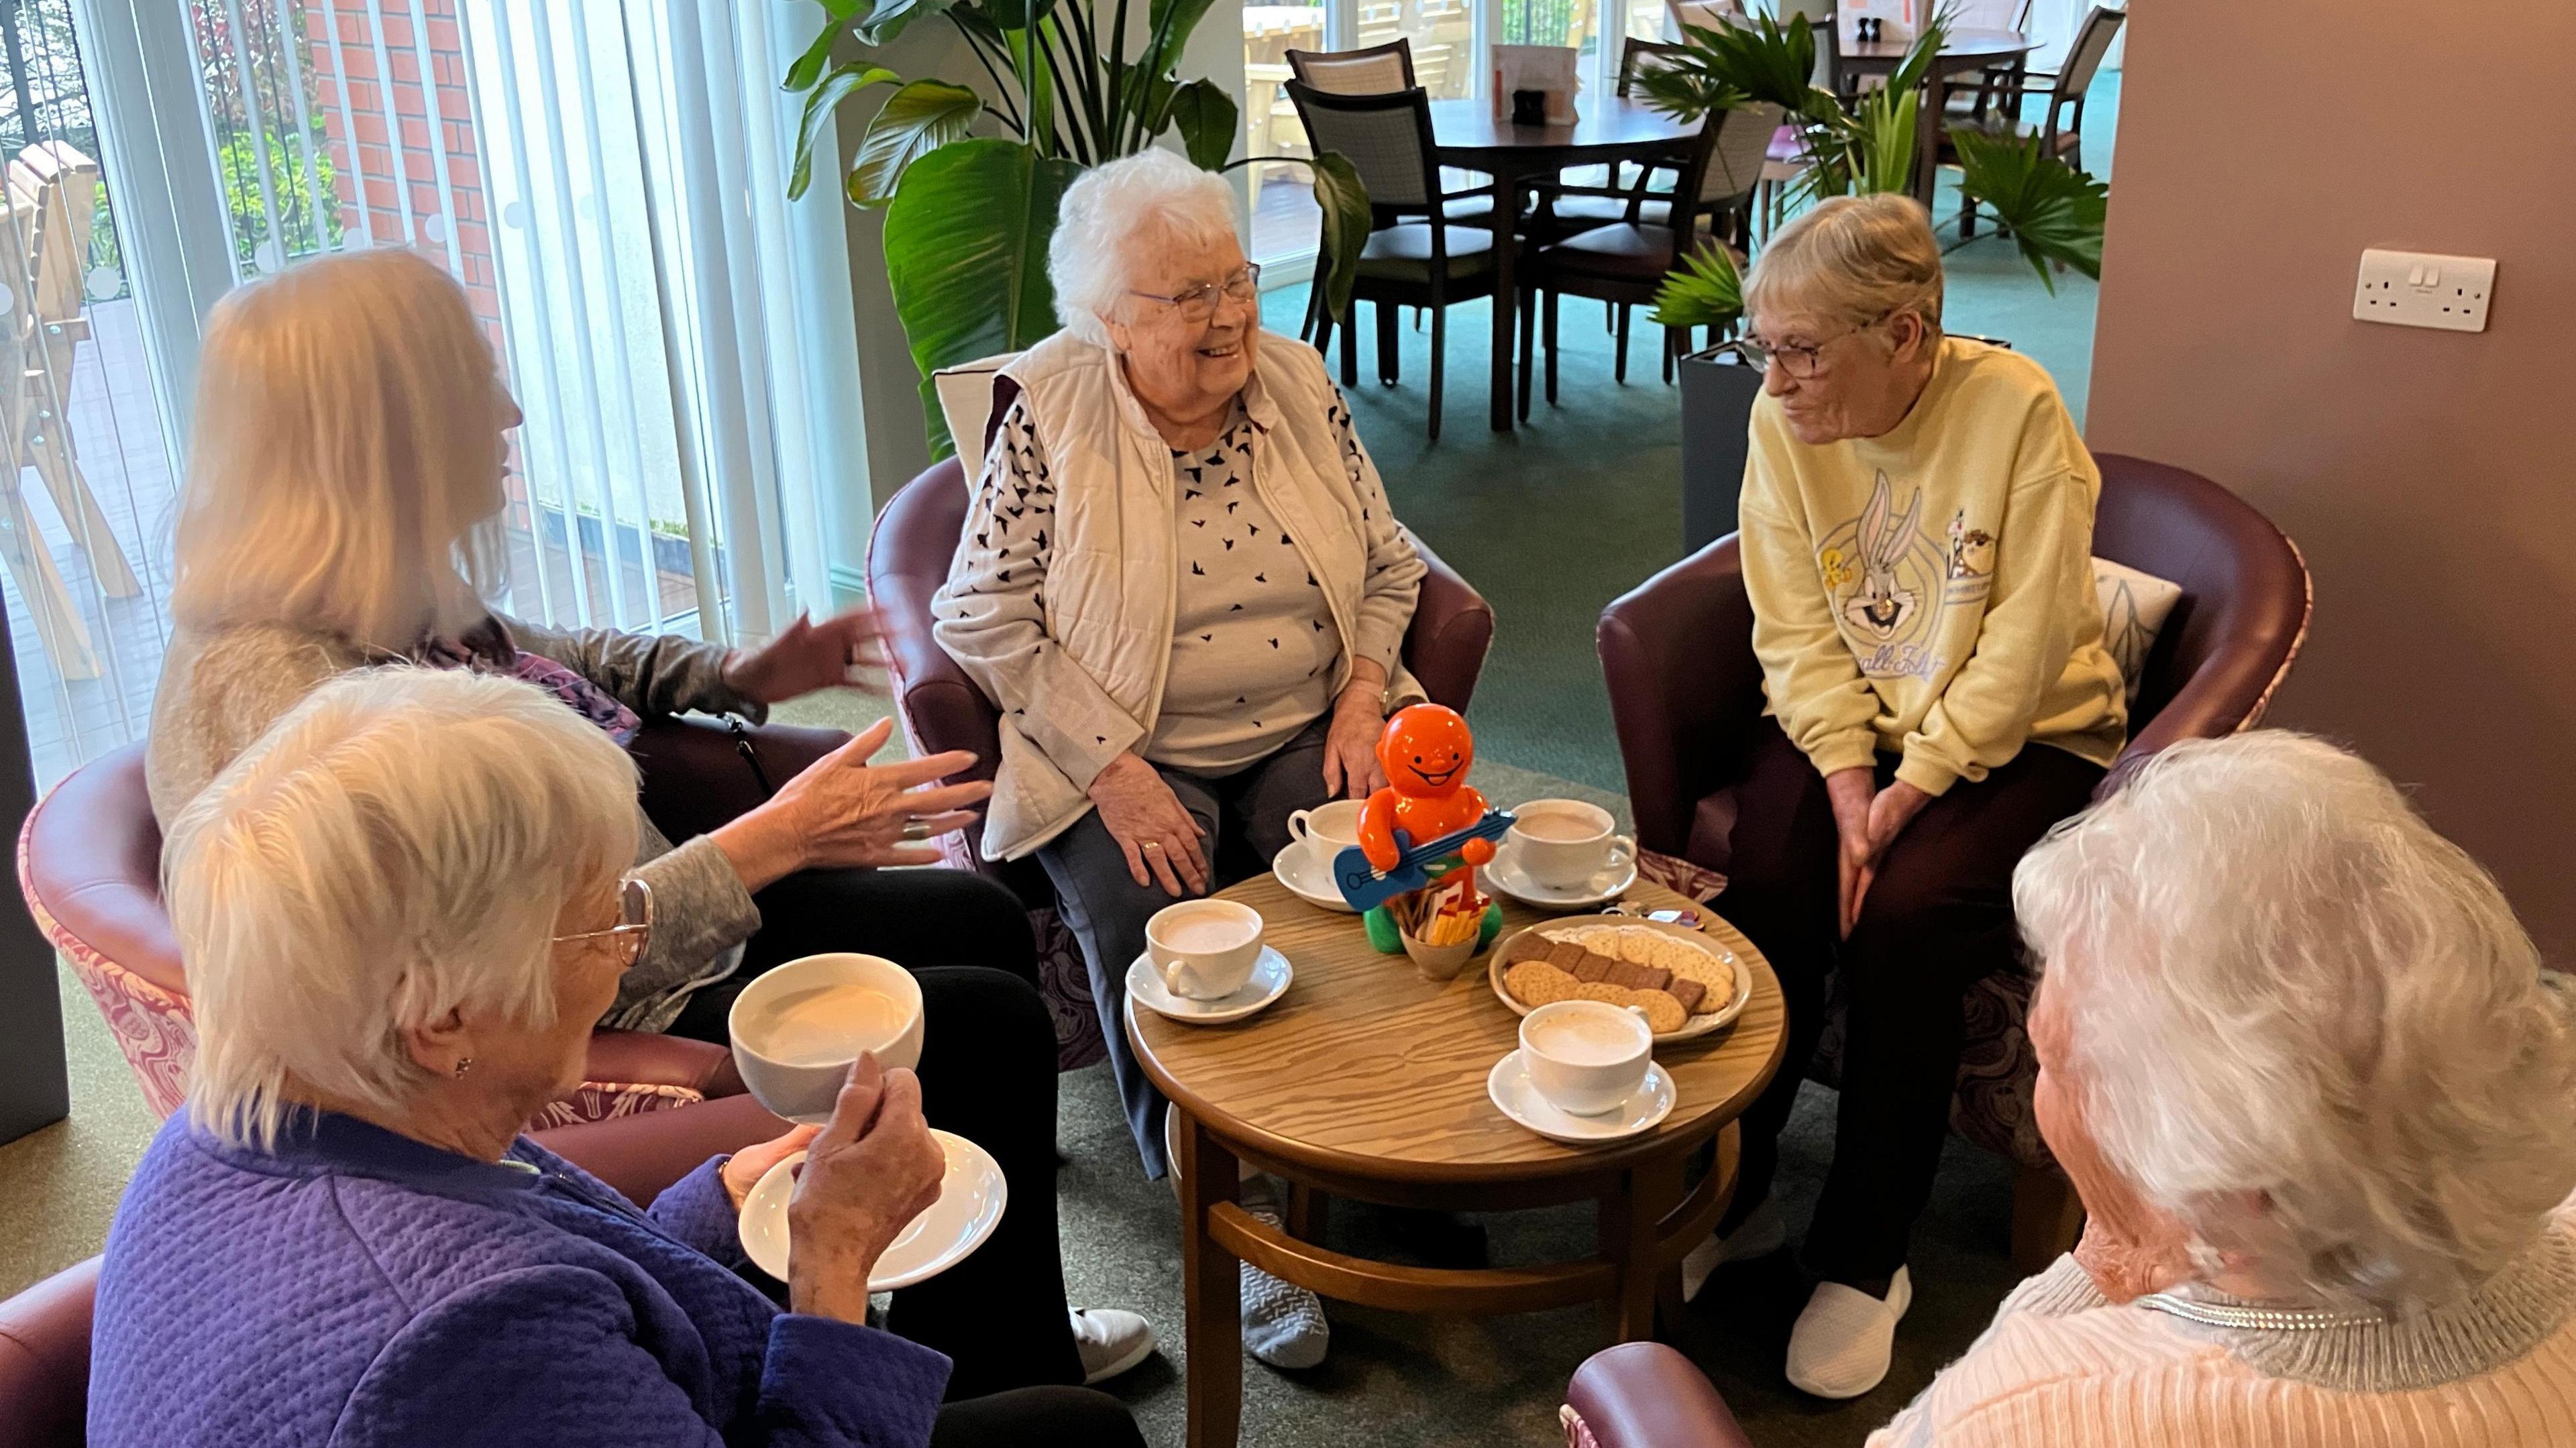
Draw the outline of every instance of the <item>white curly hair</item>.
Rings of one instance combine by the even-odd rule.
[[[2493,879],[2461,849],[2438,834],[2385,775],[2356,755],[2305,734],[2258,731],[2167,748],[2107,799],[2056,829],[2018,864],[2012,896],[2021,927],[2069,1024],[2069,1079],[2107,1164],[2192,1230],[2205,1269],[2224,1257],[2288,1300],[2398,1312],[2455,1299],[2529,1248],[2576,1181],[2576,1035],[2563,997]]]
[[[1077,338],[1106,347],[1109,339],[1101,317],[1118,312],[1132,286],[1134,258],[1143,239],[1156,234],[1189,245],[1205,245],[1235,234],[1233,190],[1224,179],[1166,150],[1152,148],[1087,170],[1065,191],[1049,248],[1048,271],[1060,323]]]

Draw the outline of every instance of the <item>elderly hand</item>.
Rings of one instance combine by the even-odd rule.
[[[742,1148],[731,1155],[719,1170],[719,1178],[734,1209],[739,1213],[749,1193],[777,1163],[806,1148],[821,1129],[815,1126],[800,1125],[769,1141]]]
[[[923,842],[970,825],[976,816],[966,807],[990,797],[991,783],[983,781],[916,789],[974,765],[974,754],[963,750],[873,767],[866,762],[889,738],[892,720],[879,722],[781,786],[773,798],[712,833],[748,889],[755,892],[785,875],[807,868],[931,864],[940,858],[937,847]]]
[[[1870,863],[1874,870],[1888,849],[1911,821],[1930,803],[1933,797],[1914,785],[1898,780],[1879,792],[1871,802],[1868,814],[1868,837],[1870,845]]]
[[[1863,899],[1874,873],[1875,854],[1871,847],[1870,825],[1875,785],[1874,771],[1863,765],[1836,771],[1825,778],[1839,841],[1838,931],[1846,939],[1855,925]]]
[[[1153,766],[1134,753],[1125,753],[1099,772],[1087,790],[1103,823],[1124,853],[1133,878],[1139,886],[1157,885],[1176,898],[1187,892],[1204,892],[1208,887],[1208,872],[1200,843],[1205,833]]]
[[[1342,795],[1361,800],[1388,782],[1375,750],[1385,722],[1384,701],[1386,682],[1384,673],[1376,663],[1364,660],[1353,665],[1352,676],[1333,703],[1321,773],[1328,798]]]
[[[884,1070],[871,1052],[857,1060],[835,1104],[831,1121],[814,1137],[788,1208],[790,1229],[789,1292],[791,1310],[860,1325],[866,1322],[869,1279],[878,1258],[913,1219],[938,1200],[946,1156],[923,1118],[918,1080],[909,1069]]]
[[[851,677],[853,669],[882,668],[881,624],[874,610],[861,604],[818,624],[802,613],[783,633],[756,650],[734,650],[722,668],[724,684],[742,699],[763,704],[783,702],[827,687],[868,684]]]

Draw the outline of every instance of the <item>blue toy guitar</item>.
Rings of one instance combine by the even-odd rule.
[[[1449,872],[1461,849],[1471,839],[1498,840],[1516,821],[1509,811],[1489,810],[1476,824],[1415,847],[1406,832],[1395,832],[1402,849],[1394,868],[1382,873],[1375,869],[1360,846],[1347,846],[1334,858],[1333,878],[1343,898],[1356,910],[1365,912],[1398,895],[1430,886],[1437,864],[1441,875]]]

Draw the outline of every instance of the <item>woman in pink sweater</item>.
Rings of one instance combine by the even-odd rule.
[[[2562,1204],[2576,1180],[2576,1025],[2492,878],[2416,814],[2390,780],[2358,758],[2307,736],[2266,731],[2169,748],[2111,797],[2042,841],[2015,872],[2015,913],[2046,974],[2029,1025],[2040,1060],[2038,1124],[2091,1214],[2082,1246],[2010,1295],[1988,1331],[1870,1444],[1875,1448],[1966,1445],[2520,1448],[2576,1443],[2576,1247]]]

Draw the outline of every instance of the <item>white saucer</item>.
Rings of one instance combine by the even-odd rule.
[[[1007,1205],[1007,1186],[996,1160],[980,1146],[952,1133],[932,1130],[947,1158],[939,1198],[905,1228],[875,1263],[869,1283],[871,1293],[915,1285],[941,1273],[974,1252],[996,1229]],[[799,1150],[766,1172],[745,1199],[738,1218],[738,1236],[747,1254],[764,1272],[782,1281],[787,1280],[789,1247],[788,1205],[794,1189],[797,1167],[808,1155]]]
[[[1598,1116],[1581,1116],[1564,1111],[1544,1098],[1530,1081],[1521,1051],[1516,1048],[1498,1061],[1488,1077],[1488,1096],[1508,1118],[1542,1136],[1568,1145],[1598,1145],[1623,1140],[1653,1129],[1665,1119],[1677,1102],[1677,1089],[1670,1075],[1652,1061],[1640,1086],[1615,1110]]]
[[[1343,897],[1332,881],[1329,863],[1317,860],[1303,842],[1292,842],[1273,859],[1273,874],[1281,885],[1302,900],[1319,908],[1341,913],[1358,913]]]
[[[1527,877],[1518,864],[1517,851],[1507,837],[1492,860],[1481,869],[1481,877],[1507,896],[1539,909],[1570,911],[1594,908],[1616,901],[1637,881],[1637,868],[1634,848],[1615,844],[1609,862],[1588,879],[1569,887],[1544,885]]]
[[[1173,995],[1148,955],[1141,955],[1132,963],[1126,978],[1127,993],[1133,1001],[1169,1018],[1191,1024],[1219,1024],[1243,1019],[1263,1009],[1286,991],[1295,973],[1284,955],[1265,944],[1244,987],[1227,996],[1210,1000],[1199,1000]]]

